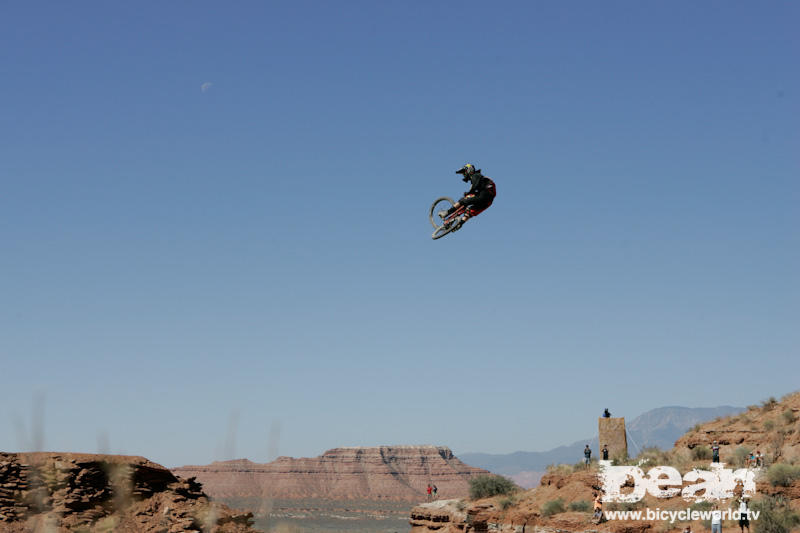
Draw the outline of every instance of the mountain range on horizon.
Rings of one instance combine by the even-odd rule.
[[[693,408],[680,406],[666,406],[647,411],[626,424],[629,449],[634,454],[647,447],[670,449],[685,432],[697,424],[709,421],[722,416],[737,414],[746,409],[741,407],[725,406]],[[600,447],[596,435],[544,451],[519,451],[507,454],[461,453],[458,457],[467,464],[509,477],[522,486],[528,488],[535,486],[548,465],[565,463],[570,464],[579,462],[583,457],[582,450],[587,443],[597,455]]]

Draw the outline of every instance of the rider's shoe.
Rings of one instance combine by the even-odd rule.
[[[443,211],[440,211],[436,214],[442,219],[443,219],[449,214],[447,210],[441,210]]]

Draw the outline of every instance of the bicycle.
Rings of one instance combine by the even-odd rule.
[[[435,200],[430,209],[429,218],[434,230],[431,238],[435,240],[440,238],[449,233],[456,231],[461,228],[466,221],[461,218],[467,211],[467,207],[462,205],[447,216],[443,216],[455,203],[450,197],[440,197]],[[437,219],[441,221],[441,224],[437,224]],[[470,197],[475,195],[467,195]]]

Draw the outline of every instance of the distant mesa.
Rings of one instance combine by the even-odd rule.
[[[447,447],[424,445],[401,445],[403,446],[345,447],[332,449],[315,458],[280,457],[269,463],[255,463],[247,459],[214,462],[204,466],[184,466],[172,469],[175,474],[184,477],[197,477],[210,497],[223,499],[242,498],[267,498],[290,499],[322,498],[332,500],[380,500],[418,502],[425,499],[427,484],[436,485],[440,498],[459,498],[468,496],[470,478],[489,472],[463,463]]]

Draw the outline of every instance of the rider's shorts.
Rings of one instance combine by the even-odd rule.
[[[483,191],[476,197],[475,201],[467,206],[467,214],[471,217],[476,216],[491,206],[495,197],[495,192],[494,187]]]

